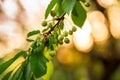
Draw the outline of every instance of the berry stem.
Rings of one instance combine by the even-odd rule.
[[[66,13],[64,13],[61,17],[56,19],[57,21],[57,23],[52,27],[51,28],[49,31],[45,33],[46,36],[50,34],[51,34],[51,33],[58,24],[59,26],[60,21],[65,19],[64,18],[64,17]]]

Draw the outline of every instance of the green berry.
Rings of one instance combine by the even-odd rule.
[[[52,17],[55,17],[56,15],[56,13],[53,9],[50,13]]]
[[[47,21],[44,21],[40,24],[43,26],[47,26]]]
[[[57,39],[54,39],[53,42],[54,44],[57,43]]]
[[[88,6],[89,8],[90,4],[89,2],[85,2],[84,4],[87,8]]]
[[[73,33],[74,32],[78,29],[74,26],[72,28]]]
[[[58,37],[58,40],[61,41],[64,39],[64,36],[62,35]]]
[[[69,34],[72,35],[73,33],[73,31],[71,30],[69,30]]]
[[[65,43],[69,43],[70,42],[69,38],[65,38],[64,41]]]
[[[68,36],[68,32],[66,30],[63,34],[63,36],[67,37]]]
[[[63,44],[63,41],[61,41],[57,42],[61,45]]]
[[[50,51],[49,55],[52,57],[54,57],[56,55],[56,51]]]
[[[48,27],[52,27],[52,23],[50,23],[49,22]]]

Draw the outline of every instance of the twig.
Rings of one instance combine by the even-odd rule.
[[[54,29],[60,22],[62,20],[64,20],[64,17],[66,13],[64,13],[61,17],[56,19],[58,21],[49,31],[44,34],[47,35],[51,34],[51,33]]]

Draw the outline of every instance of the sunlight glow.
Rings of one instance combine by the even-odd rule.
[[[24,36],[21,28],[20,25],[19,25],[16,23],[12,21],[7,21],[3,23],[0,25],[0,41],[1,39],[0,44],[0,57],[4,57],[3,56],[9,53],[15,49],[23,48],[22,47],[25,41],[25,36]]]
[[[118,39],[120,39],[120,27],[118,26],[119,27],[114,27],[114,26],[110,28],[111,32],[113,36],[114,37]]]
[[[106,40],[107,42],[107,40],[109,37],[109,32],[107,26],[108,28],[108,24],[106,19],[103,13],[99,11],[95,11],[91,12],[88,16],[89,16],[88,19],[89,19],[92,30],[92,35],[94,39],[95,42],[99,44],[100,43],[104,43]]]
[[[74,33],[73,38],[74,44],[75,46],[79,51],[88,52],[90,51],[93,45],[93,40],[91,36],[91,27],[88,21],[86,20],[85,24],[83,25],[82,29],[78,28],[77,30],[78,31]]]
[[[82,58],[79,53],[75,52],[74,51],[72,48],[64,47],[60,47],[57,52],[57,58],[60,63],[65,64],[74,64],[72,63],[76,64],[74,63],[80,63]]]
[[[10,18],[15,19],[15,17],[16,17],[19,10],[19,8],[15,0],[5,0],[3,4],[2,3],[2,8],[5,14]]]
[[[97,1],[102,7],[106,8],[114,4],[117,0],[97,0]]]
[[[110,30],[114,38],[120,39],[120,5],[116,6],[114,6],[109,9],[108,10],[108,16],[110,23]]]
[[[50,0],[31,0],[33,1],[29,0],[20,0],[20,2],[25,10],[23,14],[22,20],[21,20],[25,25],[30,27],[31,28],[25,27],[30,30],[35,29],[40,29],[40,24],[44,19],[44,14],[48,4],[49,4]]]
[[[107,41],[107,40],[109,37],[109,33],[107,28],[105,24],[103,24],[100,22],[96,23],[98,22],[94,23],[94,25],[92,25],[92,34],[95,41],[95,42],[99,43],[103,43],[103,42]]]

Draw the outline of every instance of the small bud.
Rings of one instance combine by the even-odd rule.
[[[87,8],[88,6],[89,8],[90,4],[89,2],[85,2],[84,4]]]
[[[69,34],[72,35],[73,33],[73,31],[71,30],[69,30]]]
[[[63,36],[67,37],[68,36],[68,32],[66,30],[63,34]]]
[[[47,26],[47,21],[44,21],[40,24],[43,26]]]
[[[56,13],[53,9],[50,13],[52,17],[55,17],[56,15]]]
[[[70,42],[69,38],[65,38],[64,41],[65,43],[69,43]]]
[[[74,32],[78,29],[74,26],[72,28],[73,33]]]
[[[54,57],[56,55],[56,51],[50,51],[49,55],[52,57]]]
[[[52,23],[50,23],[49,22],[48,27],[52,27]]]
[[[63,41],[61,41],[57,42],[61,45],[63,44]]]
[[[64,36],[62,35],[58,37],[58,40],[61,41],[64,39]]]

